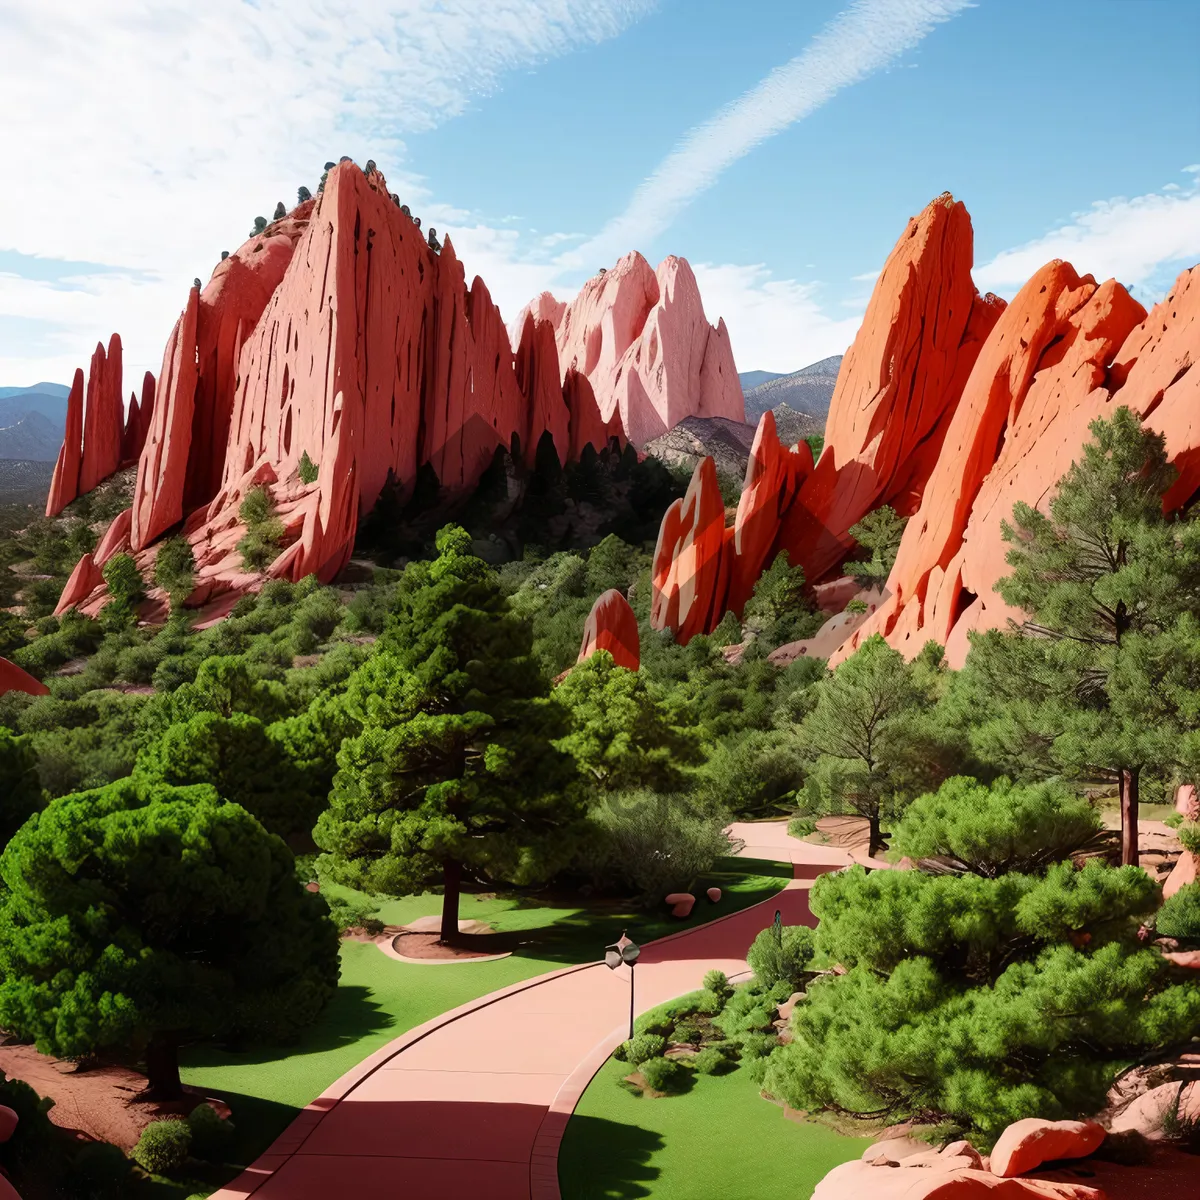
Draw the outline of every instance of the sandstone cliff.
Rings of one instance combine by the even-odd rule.
[[[331,579],[349,558],[359,516],[371,510],[389,477],[410,494],[420,469],[430,468],[449,497],[469,493],[501,448],[532,466],[540,440],[549,437],[561,462],[577,459],[588,444],[600,450],[632,429],[651,435],[689,413],[741,416],[741,395],[725,329],[707,326],[690,267],[670,258],[656,275],[641,258],[570,307],[542,298],[515,325],[513,341],[482,279],[469,285],[449,238],[438,254],[389,193],[383,176],[346,161],[329,171],[323,194],[301,204],[220,262],[206,285],[194,287],[168,341],[157,383],[149,377],[122,430],[120,415],[120,342],[94,357],[85,409],[82,372],[77,377],[51,503],[61,508],[136,447],[138,472],[132,508],[117,519],[96,551],[79,562],[59,605],[94,612],[107,600],[99,571],[114,553],[133,552],[147,581],[162,537],[180,531],[192,545],[198,583],[188,605],[219,612],[266,576]],[[267,487],[284,528],[280,553],[262,575],[245,570],[236,546],[246,531],[238,512],[249,490]],[[581,369],[571,330],[620,330],[590,340],[611,359],[612,376]]]

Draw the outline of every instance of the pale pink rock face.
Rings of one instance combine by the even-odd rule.
[[[631,442],[640,447],[690,415],[744,420],[744,404],[728,333],[722,320],[714,328],[707,319],[694,274],[686,260],[671,255],[654,271],[643,256],[635,252],[625,256],[611,269],[590,279],[568,305],[543,292],[523,310],[510,330],[513,346],[519,345],[527,315],[550,322],[555,328],[562,377],[573,369],[586,377],[592,387],[604,422],[618,417]]]

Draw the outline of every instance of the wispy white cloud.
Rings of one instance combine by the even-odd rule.
[[[53,314],[63,327],[64,353],[55,359],[0,356],[0,380],[7,384],[66,378],[96,340],[120,330],[131,370],[158,369],[161,350],[194,275],[206,278],[221,249],[236,247],[257,214],[269,215],[277,200],[293,201],[299,184],[315,188],[324,161],[345,155],[376,158],[395,190],[415,205],[432,201],[426,183],[405,164],[404,137],[436,127],[501,85],[506,74],[614,35],[655,6],[656,0],[360,0],[350,5],[317,0],[105,0],[102,12],[77,0],[38,0],[38,4],[0,4],[0,111],[21,115],[5,122],[5,158],[21,175],[0,190],[0,249],[120,267],[151,277],[95,276],[69,301],[58,291]],[[0,320],[42,309],[45,297],[34,282],[8,280],[0,289]]]
[[[573,267],[606,260],[631,247],[642,246],[666,229],[685,206],[714,183],[728,167],[763,142],[818,109],[840,91],[895,61],[899,56],[916,46],[934,27],[972,6],[968,0],[856,0],[821,30],[805,50],[703,124],[690,131],[636,192],[625,211],[606,225],[599,235],[563,257]]]
[[[789,373],[831,355],[843,354],[852,341],[861,322],[862,302],[856,315],[839,319],[830,318],[821,306],[818,284],[774,279],[766,265],[723,265],[701,264],[693,266],[707,315],[715,323],[719,315],[725,320],[739,371],[762,370]]]
[[[1019,288],[1043,264],[1055,258],[1067,260],[1081,273],[1091,273],[1099,279],[1114,277],[1123,283],[1141,286],[1166,284],[1162,271],[1174,266],[1189,266],[1200,261],[1200,178],[1185,191],[1162,191],[1131,198],[1117,198],[1096,202],[1089,210],[1074,215],[1071,221],[1039,238],[1001,253],[975,270],[974,277],[981,289]]]

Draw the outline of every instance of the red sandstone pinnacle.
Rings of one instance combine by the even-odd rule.
[[[543,434],[550,433],[560,464],[568,461],[570,447],[569,414],[558,372],[558,361],[554,327],[549,321],[535,319],[531,312],[526,318],[520,342],[515,355],[515,368],[518,385],[525,398],[526,423],[521,433],[522,456],[527,467],[532,467],[535,463],[538,446]]]
[[[177,322],[168,340],[156,390],[154,410],[140,459],[134,498],[131,530],[133,547],[140,551],[184,517],[183,499],[190,447],[197,375],[196,360],[196,331],[199,307],[199,288],[192,287],[186,309]]]
[[[1005,304],[993,296],[980,297],[972,281],[973,233],[966,207],[947,193],[934,200],[912,221],[886,261],[873,290],[860,330],[842,363],[829,414],[821,460],[803,486],[797,502],[783,517],[775,549],[787,549],[792,563],[802,565],[810,582],[818,582],[839,567],[854,544],[847,530],[871,510],[888,503],[904,516],[915,510],[981,346],[1003,310]]]
[[[55,517],[79,495],[79,479],[82,456],[84,376],[83,370],[77,367],[67,404],[64,438],[56,463],[51,482],[45,511],[48,518]]]
[[[569,414],[570,461],[579,461],[586,446],[590,445],[598,453],[606,448],[614,437],[623,444],[624,438],[619,415],[614,413],[607,422],[602,418],[594,391],[587,377],[571,367],[563,379],[563,395]]]
[[[89,492],[118,469],[121,458],[121,446],[124,424],[124,412],[122,400],[122,347],[119,335],[115,333],[111,336],[107,354],[102,344],[98,343],[91,361],[84,414],[82,456],[79,483],[80,494]]]
[[[734,531],[724,526],[724,506],[712,457],[705,457],[697,465],[685,496],[668,507],[661,526],[652,566],[651,628],[672,629],[681,645],[716,626],[724,612],[717,612],[727,595]]]
[[[581,663],[598,651],[608,651],[618,666],[637,671],[640,665],[640,641],[637,619],[624,594],[617,589],[609,589],[597,598],[585,623],[581,647],[577,661]]]
[[[0,657],[0,696],[12,691],[18,691],[37,696],[49,694],[50,689],[44,684],[7,659]]]

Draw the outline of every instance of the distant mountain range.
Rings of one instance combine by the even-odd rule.
[[[784,374],[765,371],[751,371],[739,373],[739,380],[745,393],[769,381],[783,377]]]
[[[743,383],[746,421],[755,425],[763,412],[785,403],[792,411],[818,418],[823,423],[828,414],[830,403],[843,357],[838,355],[820,361],[791,374],[777,375],[766,372],[747,372],[739,376]],[[760,381],[748,387],[748,382],[756,379]]]
[[[68,388],[62,385],[44,382],[26,388],[0,387],[0,460],[55,461],[64,435]]]

